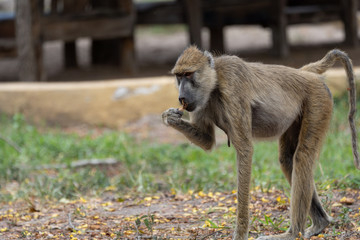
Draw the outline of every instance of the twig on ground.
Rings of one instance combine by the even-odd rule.
[[[209,237],[221,232],[225,230],[226,229],[221,229],[219,230],[218,230],[206,235],[201,238],[200,239],[200,240],[204,240]]]
[[[78,230],[72,223],[71,217],[71,213],[68,213],[68,223],[71,229],[74,230],[78,231]]]
[[[108,159],[86,159],[75,161],[70,163],[70,165],[64,164],[49,164],[43,165],[36,167],[36,170],[59,169],[61,169],[69,167],[72,168],[77,168],[89,166],[108,165],[114,165],[120,162],[115,159],[111,158],[106,158]]]
[[[0,139],[2,140],[13,148],[18,152],[21,153],[21,148],[15,143],[11,140],[0,134]]]

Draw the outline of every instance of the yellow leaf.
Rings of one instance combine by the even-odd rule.
[[[267,203],[270,201],[268,200],[263,197],[261,198],[262,202]]]
[[[113,212],[117,210],[114,208],[105,208],[105,210],[109,212]]]
[[[0,232],[4,232],[8,230],[6,227],[1,229],[0,228]]]
[[[348,205],[352,205],[355,201],[355,199],[351,198],[344,197],[340,200],[340,204],[341,203]]]
[[[112,185],[108,186],[105,188],[105,191],[116,191],[117,189],[117,187]]]
[[[169,191],[171,191],[171,195],[176,195],[176,190],[174,188],[170,188],[172,189]]]
[[[198,192],[198,195],[201,197],[205,197],[206,195],[203,191],[199,191],[201,192]]]
[[[281,198],[281,196],[278,196],[276,199],[277,202],[281,204],[285,204],[286,202],[286,198]]]
[[[207,219],[202,227],[204,228],[209,227],[211,226],[211,224]]]
[[[123,232],[125,233],[123,234],[130,235],[136,233],[132,230],[127,230]]]
[[[188,190],[188,194],[191,195],[194,193],[194,190]]]
[[[77,228],[84,229],[88,228],[88,224],[84,224],[82,225],[81,225]]]
[[[29,215],[25,215],[20,218],[20,219],[25,221],[29,221],[33,218]]]
[[[342,204],[335,202],[337,203],[332,204],[332,207],[338,207],[342,206]]]
[[[228,210],[234,213],[236,212],[236,208],[235,207],[231,207],[229,208],[228,209]]]
[[[147,201],[151,201],[152,199],[152,197],[145,197],[144,200]]]
[[[108,202],[100,204],[105,207],[105,206],[109,206],[112,205],[112,202]]]

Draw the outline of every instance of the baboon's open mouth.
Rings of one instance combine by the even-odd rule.
[[[182,106],[178,109],[182,111],[185,110],[186,110],[186,109],[188,105],[186,102],[185,103],[183,99],[181,102]]]

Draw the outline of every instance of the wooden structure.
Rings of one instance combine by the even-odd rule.
[[[137,24],[187,24],[190,38],[190,43],[195,44],[201,48],[202,44],[201,37],[201,29],[203,26],[203,2],[200,0],[173,0],[175,1],[152,2],[148,2],[140,3],[136,4],[137,12]]]
[[[44,41],[61,40],[67,42],[65,46],[65,59],[69,62],[65,65],[74,65],[74,59],[76,59],[74,43],[73,41],[81,37],[88,37],[94,39],[101,39],[122,38],[121,45],[117,48],[123,69],[130,72],[134,70],[135,63],[133,37],[133,33],[135,21],[135,11],[131,0],[113,0],[114,8],[104,8],[96,6],[96,0],[50,0],[50,5],[45,7],[45,0],[17,0],[16,7],[16,32],[17,46],[20,69],[19,68],[20,81],[43,81],[47,78],[43,68],[43,60],[42,45]]]
[[[0,16],[0,58],[7,58],[16,57],[16,50],[15,35],[14,16],[15,15],[6,13],[6,14],[2,13]]]
[[[293,24],[306,23],[316,23],[330,21],[340,20],[343,22],[343,26],[345,34],[345,43],[351,46],[357,47],[359,43],[358,39],[358,35],[357,12],[359,8],[359,0],[288,0],[287,5],[285,9],[285,14],[289,25]]]
[[[344,24],[345,40],[346,44],[356,47],[358,43],[357,11],[359,7],[358,0],[220,0],[182,0],[147,2],[133,4],[133,0],[16,0],[16,25],[11,17],[0,19],[0,32],[11,34],[7,36],[0,36],[0,56],[14,56],[17,50],[20,68],[19,75],[20,81],[41,81],[46,80],[46,74],[43,68],[42,46],[45,41],[60,40],[64,42],[65,67],[73,67],[77,66],[75,40],[81,37],[86,37],[92,39],[92,60],[94,64],[116,62],[121,64],[121,69],[127,72],[134,72],[136,67],[135,60],[133,32],[135,24],[187,24],[191,43],[202,47],[201,29],[206,26],[210,31],[210,49],[224,52],[224,42],[223,27],[230,25],[253,24],[271,28],[273,45],[272,50],[277,56],[285,56],[290,52],[286,35],[287,25],[305,23],[314,23],[337,20],[341,20]],[[14,34],[14,24],[16,31],[16,43],[11,38]]]
[[[200,47],[202,46],[201,37],[201,27],[208,27],[210,31],[210,46],[211,50],[224,51],[223,27],[229,25],[256,24],[265,27],[270,27],[272,30],[273,52],[279,56],[285,56],[289,53],[289,48],[286,36],[286,27],[291,24],[310,23],[315,23],[336,20],[341,20],[344,24],[344,29],[346,38],[345,42],[350,45],[354,46],[358,46],[357,27],[357,20],[356,15],[358,8],[358,0],[258,0],[254,1],[250,0],[223,0],[219,1],[213,0],[178,0],[173,2],[151,3],[138,4],[138,18],[137,23],[142,24],[165,24],[184,23],[188,24],[191,42]]]

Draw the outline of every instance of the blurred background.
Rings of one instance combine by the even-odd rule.
[[[238,55],[246,60],[297,67],[322,58],[330,49],[339,48],[347,52],[357,67],[360,63],[358,0],[220,0],[135,0],[31,0],[27,1],[15,0],[0,0],[0,113],[10,115],[21,114],[32,123],[63,127],[98,126],[118,129],[141,135],[165,136],[166,140],[178,141],[183,138],[170,129],[165,129],[161,124],[160,113],[170,107],[178,106],[176,89],[169,72],[181,52],[192,43],[217,55],[224,54]],[[330,70],[326,80],[334,95],[343,94],[347,86],[344,69]]]
[[[274,1],[262,0],[251,1],[247,0],[210,0],[206,1],[196,0],[80,0],[76,1],[66,0],[34,0],[28,1],[0,0],[0,81],[65,81],[102,80],[118,78],[166,75],[183,49],[190,44],[195,44],[201,48],[218,53],[236,54],[250,60],[272,63],[279,63],[297,67],[322,57],[327,50],[336,47],[348,51],[356,66],[358,62],[358,0],[278,0]]]
[[[193,145],[178,132],[162,123],[161,113],[171,107],[179,107],[174,78],[169,73],[179,55],[191,43],[216,55],[227,54],[240,56],[246,60],[297,67],[320,59],[331,49],[338,48],[347,52],[353,61],[356,80],[359,87],[360,54],[359,41],[359,0],[112,0],[0,0],[0,239],[45,238],[42,231],[49,230],[48,238],[58,237],[72,239],[75,228],[69,228],[72,214],[76,228],[80,220],[90,226],[95,222],[114,223],[114,229],[104,230],[104,234],[113,238],[115,233],[123,239],[141,238],[137,228],[139,217],[151,213],[145,197],[155,195],[165,206],[170,198],[180,203],[183,198],[173,198],[185,193],[193,200],[206,192],[219,196],[223,193],[232,198],[236,184],[235,150],[227,147],[227,137],[220,129],[216,130],[217,144],[211,154]],[[334,114],[317,167],[315,177],[322,202],[336,222],[324,232],[323,239],[360,239],[359,201],[360,197],[360,175],[352,161],[351,138],[347,116],[348,112],[347,79],[342,64],[337,64],[323,75],[334,97]],[[287,212],[290,189],[279,167],[277,142],[255,143],[252,172],[252,190],[265,196],[251,199],[264,206],[253,205],[250,235],[253,239],[264,233],[264,228],[283,232],[288,227]],[[85,206],[86,200],[95,197],[112,204],[111,216],[121,216],[119,221],[107,218],[104,211],[94,214],[86,207],[87,215],[80,215],[80,205],[75,205],[68,199],[79,199],[78,204]],[[226,211],[224,218],[213,219],[213,210],[203,213],[193,211],[201,220],[193,223],[203,227],[205,219],[210,219],[214,230],[218,230],[216,223],[227,229],[233,229],[235,212]],[[182,237],[194,229],[181,224],[176,216],[163,229],[174,229]],[[56,214],[41,205],[52,200],[65,204]],[[137,208],[134,220],[124,221],[121,209]],[[82,233],[91,238],[105,239],[96,229]],[[282,190],[286,196],[277,197],[274,188]],[[235,208],[235,204],[224,197],[227,207]],[[128,203],[129,198],[136,200],[136,204]],[[214,200],[216,206],[221,207],[219,200]],[[184,223],[194,222],[186,217]],[[168,237],[179,238],[175,235],[164,235]],[[266,200],[273,193],[272,201]],[[355,124],[360,125],[358,116]],[[155,228],[161,227],[157,221]]]

